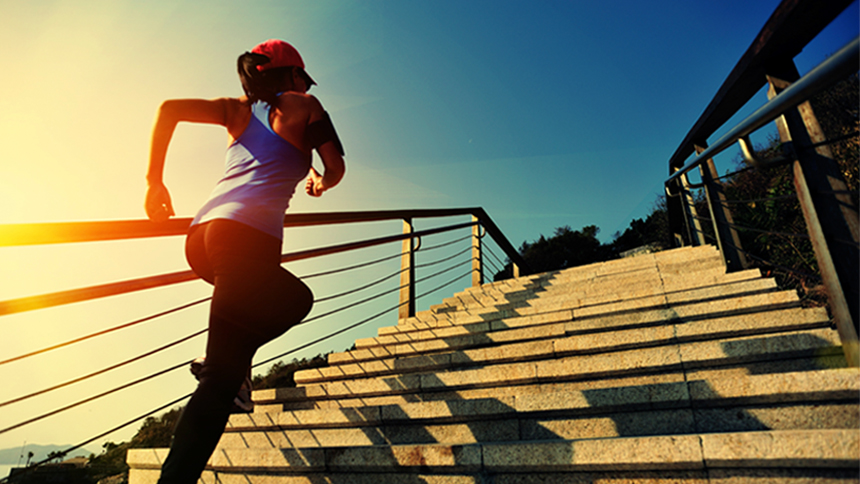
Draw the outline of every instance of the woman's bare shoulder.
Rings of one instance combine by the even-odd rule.
[[[281,107],[289,107],[293,109],[300,109],[309,113],[313,113],[318,111],[322,111],[322,106],[319,100],[314,96],[310,94],[295,92],[284,92],[279,97],[279,102]]]

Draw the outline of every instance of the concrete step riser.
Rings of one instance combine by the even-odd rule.
[[[783,335],[755,336],[726,340],[689,343],[590,355],[575,356],[531,362],[492,365],[481,368],[426,374],[407,374],[398,376],[362,379],[311,385],[274,392],[254,392],[254,400],[264,402],[274,393],[281,402],[313,398],[332,399],[365,397],[390,394],[405,394],[468,388],[501,387],[541,382],[568,381],[607,378],[618,378],[628,375],[673,371],[683,368],[702,368],[716,366],[741,365],[759,361],[839,354],[838,335],[831,329],[819,329]]]
[[[420,402],[434,402],[460,400],[495,399],[542,394],[590,391],[624,387],[641,387],[674,384],[697,380],[731,379],[739,381],[756,374],[791,373],[826,370],[845,367],[844,357],[839,354],[750,362],[740,366],[727,366],[714,368],[678,369],[655,373],[640,373],[579,380],[546,382],[510,386],[471,388],[390,394],[345,396],[325,400],[321,393],[315,390],[316,386],[304,387],[312,398],[301,400],[294,399],[296,390],[260,391],[255,393],[256,413],[276,413],[289,410],[335,409],[390,405],[407,405]],[[751,403],[767,403],[759,400]]]
[[[448,445],[444,444],[267,449],[219,449],[210,460],[213,471],[239,468],[244,472],[366,472],[405,471],[439,473],[466,472],[479,473],[616,471],[620,469],[630,470],[699,470],[737,467],[850,469],[857,472],[857,456],[860,452],[860,430],[797,430],[637,437],[629,438],[570,440],[535,442]],[[166,449],[131,449],[127,455],[134,474],[137,469],[158,468],[166,456]],[[136,475],[132,484],[140,484]]]
[[[393,429],[419,425],[438,427],[453,439],[444,442],[463,442],[465,435],[457,435],[458,429],[481,430],[489,439],[494,421],[518,422],[517,431],[506,429],[507,440],[538,440],[546,438],[589,438],[654,434],[650,429],[672,429],[670,433],[680,433],[802,428],[858,428],[860,424],[860,408],[856,403],[860,382],[857,371],[848,369],[799,373],[777,373],[742,377],[716,377],[711,379],[565,392],[545,392],[494,398],[442,401],[320,410],[288,411],[269,414],[241,414],[232,416],[222,446],[256,446],[258,440],[263,447],[283,445],[260,440],[274,438],[261,433],[295,430],[292,446],[307,446],[294,440],[304,435],[328,436],[317,445],[358,445],[354,438],[356,431],[334,432],[329,430],[350,428],[378,438],[365,438],[361,444],[405,443],[408,435],[421,440],[420,432],[405,432],[395,441],[390,436]],[[553,437],[546,433],[537,434],[538,422],[546,429],[567,429]],[[613,422],[619,433],[606,432],[605,424]],[[655,423],[656,415],[665,415],[668,420]],[[353,439],[348,442],[336,443],[333,438]],[[646,418],[642,412],[655,414]],[[636,421],[643,427],[636,431]],[[500,440],[498,434],[490,440]]]
[[[854,469],[798,468],[771,468],[716,468],[704,470],[615,471],[579,471],[573,476],[568,472],[549,471],[509,472],[494,474],[483,472],[474,474],[450,473],[432,475],[425,472],[391,471],[385,473],[327,472],[323,473],[305,472],[298,474],[285,474],[277,477],[277,484],[488,484],[555,484],[621,482],[628,484],[691,484],[767,482],[793,484],[845,484],[857,482],[857,473]],[[200,481],[204,484],[249,484],[268,483],[271,476],[263,474],[248,474],[226,471],[217,472],[205,471]],[[130,476],[130,484],[155,484],[158,477],[158,470],[133,469]]]
[[[664,310],[671,315],[671,319],[703,319],[721,317],[795,307],[799,305],[796,294],[788,291],[783,292],[755,294],[739,297],[701,302],[697,301],[684,301],[669,305],[664,298],[645,298],[626,303],[607,305],[598,309],[592,308],[575,309],[571,312],[563,311],[548,312],[529,317],[504,318],[487,322],[475,323],[467,329],[467,333],[483,334],[487,331],[502,331],[507,328],[537,327],[543,324],[552,324],[562,321],[574,321],[573,327],[581,320],[584,326],[588,326],[590,321],[611,318],[614,312],[620,318],[637,319],[638,313],[650,314],[654,311]],[[376,347],[385,347],[387,352],[393,355],[398,354],[397,347],[404,345],[416,345],[420,342],[448,338],[469,337],[456,329],[451,329],[388,335],[356,340],[356,348],[363,350]],[[421,351],[426,351],[431,348],[424,347]],[[332,357],[335,362],[339,357]]]
[[[477,315],[470,313],[461,315],[457,325],[453,320],[435,319],[432,323],[415,321],[411,323],[396,326],[379,328],[378,333],[380,337],[390,336],[401,341],[423,339],[414,333],[440,334],[433,331],[439,328],[460,328],[448,330],[449,332],[464,331],[475,332],[486,331],[480,325],[489,321],[492,313],[488,312]],[[703,290],[693,290],[666,294],[666,304],[691,304],[697,301],[710,301],[723,298],[771,292],[776,290],[774,280],[758,280],[723,285]],[[585,306],[591,306],[591,301],[583,301],[571,296],[561,295],[533,302],[527,309],[538,314],[542,312],[551,312],[559,308],[563,310],[571,310]],[[468,318],[482,318],[479,322],[469,323]],[[642,296],[628,295],[627,299],[636,299]],[[601,302],[593,305],[605,304]],[[405,334],[409,336],[400,336]]]
[[[760,314],[682,323],[676,319],[659,320],[660,326],[642,326],[632,329],[615,329],[611,334],[597,333],[574,334],[578,322],[574,322],[484,334],[478,334],[395,347],[391,349],[396,358],[373,359],[348,363],[344,361],[329,367],[295,372],[295,381],[300,384],[377,376],[441,370],[450,367],[467,368],[471,366],[554,358],[579,354],[590,354],[651,347],[676,343],[720,339],[746,335],[765,334],[830,326],[826,312],[822,310],[784,310],[775,312],[768,318],[756,317]],[[440,348],[460,351],[427,354]],[[369,353],[352,352],[361,356]]]
[[[453,309],[459,309],[536,300],[548,297],[556,293],[566,293],[576,298],[599,300],[616,298],[620,294],[640,292],[643,296],[648,290],[655,294],[664,292],[668,289],[677,291],[719,284],[723,278],[713,274],[693,275],[662,277],[659,273],[644,272],[619,279],[605,280],[598,279],[585,281],[548,283],[539,288],[524,288],[519,290],[506,292],[473,292],[444,299],[442,304],[431,306],[430,311],[436,314],[448,313]]]
[[[860,411],[853,401],[841,403],[752,406],[732,406],[716,408],[677,408],[661,410],[614,412],[608,411],[598,416],[583,416],[572,418],[544,416],[535,418],[528,415],[488,420],[471,419],[466,423],[396,422],[386,425],[339,428],[314,428],[298,429],[282,428],[233,430],[225,433],[218,445],[221,449],[238,448],[274,448],[425,444],[440,444],[585,439],[705,433],[828,428],[833,429],[857,429],[860,425]]]
[[[413,324],[425,324],[432,327],[468,324],[472,322],[481,322],[508,317],[523,316],[558,310],[578,310],[583,313],[593,314],[617,311],[619,307],[630,309],[668,304],[669,299],[679,302],[690,302],[697,297],[704,301],[739,296],[748,293],[769,292],[775,290],[773,280],[760,280],[756,281],[744,281],[705,288],[649,295],[650,289],[637,292],[623,293],[608,298],[594,299],[582,299],[575,295],[563,294],[523,303],[509,303],[492,306],[479,306],[463,309],[451,308],[450,312],[433,314],[425,313],[416,316]],[[392,332],[387,330],[386,334],[397,334],[405,331]],[[796,293],[792,300],[797,301]]]

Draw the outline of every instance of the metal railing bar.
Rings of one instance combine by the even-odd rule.
[[[700,215],[696,215],[690,214],[690,217],[703,221],[711,222],[713,220],[709,217],[705,217]]]
[[[857,242],[839,238],[834,238],[833,241],[840,244],[849,246],[860,249],[860,243]]]
[[[320,298],[314,300],[314,303],[319,303],[339,298],[348,295],[353,294],[377,285],[401,274],[410,269],[407,267],[383,277],[365,285],[336,294]]]
[[[455,258],[464,254],[472,250],[471,246],[467,248],[456,253],[448,257],[431,262],[420,264],[416,264],[415,267],[416,269],[421,268],[430,267]]]
[[[367,267],[372,265],[401,257],[403,253],[397,253],[392,255],[371,261],[328,271],[326,271],[299,276],[300,279],[308,279],[322,276],[335,274],[345,272],[356,269]]]
[[[484,262],[486,267],[491,270],[493,274],[495,274],[501,272],[498,267],[493,262],[488,259],[487,258]]]
[[[491,255],[500,266],[504,267],[506,264],[503,262],[501,260],[492,250],[489,246],[486,246],[485,248],[487,252]]]
[[[467,240],[473,236],[471,234],[451,241],[419,249],[423,252],[429,251],[448,246]]]
[[[720,176],[713,179],[717,180],[720,180],[735,176],[736,175],[755,169],[756,167],[752,166],[748,166],[739,169],[734,172],[728,173],[722,176]]]
[[[142,323],[197,305],[210,300],[211,296],[152,315],[97,332],[65,342],[15,357],[6,360],[0,361],[0,365],[5,364],[33,356],[60,348],[89,339]]]
[[[835,0],[827,2],[821,2],[817,0],[792,0],[781,2],[721,86],[718,91],[670,159],[670,171],[676,167],[681,166],[688,155],[695,152],[694,146],[707,139],[750,100],[766,82],[765,75],[765,66],[779,59],[792,59],[801,52],[805,45],[809,42],[831,23],[853,0]]]
[[[775,235],[787,237],[801,238],[808,239],[810,238],[808,234],[798,233],[792,233],[759,229],[742,226],[735,224],[727,223],[728,226],[739,230],[749,231],[769,235]]]
[[[0,316],[16,313],[79,302],[191,281],[199,278],[190,270],[88,287],[3,301],[0,301]],[[413,237],[419,237],[472,226],[477,222],[468,222],[459,224],[416,232],[409,234],[401,234],[362,241],[319,248],[285,254],[281,258],[282,262],[296,261],[394,242]]]
[[[192,359],[182,363],[113,389],[28,420],[0,430],[0,434],[56,414],[113,393],[172,371],[190,364]],[[406,304],[408,302],[403,302],[393,307],[386,309],[370,317],[298,347],[282,354],[252,365],[253,368],[260,366],[343,333],[373,320]],[[155,413],[178,403],[192,396],[188,394],[109,430],[77,445],[65,450],[64,454],[76,449],[149,416]],[[468,275],[467,272],[417,297],[419,299],[445,287]],[[34,465],[36,466],[47,462],[50,460],[45,460]]]
[[[399,258],[404,254],[400,253],[390,255],[370,262],[358,264],[339,269],[310,274],[308,275],[300,276],[301,279],[305,279],[344,272],[351,270],[365,267],[393,259]],[[418,249],[419,251],[424,252],[447,246],[467,239],[471,237],[469,234],[468,236],[445,243],[424,248],[424,247]]]
[[[818,90],[823,88],[858,70],[860,53],[860,39],[856,38],[840,50],[817,66],[799,80],[792,84],[778,95],[758,109],[721,137],[712,145],[703,151],[666,179],[666,184],[676,182],[679,177],[731,146],[740,138],[749,134],[780,116],[784,112],[802,103]]]
[[[192,218],[175,218],[159,223],[143,220],[44,223],[28,224],[0,224],[0,246],[13,246],[89,242],[183,235],[187,234]],[[422,209],[381,211],[285,214],[283,227],[297,227],[349,223],[371,222],[409,218],[425,218],[475,215],[483,211],[479,208],[463,208],[459,209]]]
[[[819,142],[811,144],[803,148],[803,150],[813,150],[821,146],[834,144],[849,139],[858,137],[860,135],[860,131],[856,131],[853,133],[847,134],[836,137]]]
[[[59,389],[70,385],[108,372],[114,369],[122,367],[150,356],[194,338],[208,331],[208,327],[192,334],[132,358],[105,368],[51,387],[0,403],[0,407],[25,400],[33,397]]]
[[[0,316],[80,302],[116,295],[191,281],[199,278],[190,270],[148,277],[57,292],[2,301],[0,301]]]
[[[717,242],[717,238],[704,231],[694,227],[691,227],[692,230],[706,237],[707,238]]]
[[[757,256],[745,250],[735,246],[732,244],[728,243],[726,244],[744,253],[751,258],[768,266],[777,269],[793,274],[802,276],[814,279],[820,282],[822,280],[820,276],[777,264]]]
[[[791,193],[793,194],[780,195],[769,197],[755,199],[739,200],[724,200],[720,203],[726,205],[737,204],[756,203],[760,202],[764,202],[772,200],[779,200],[796,199],[797,197],[796,193]]]
[[[409,302],[405,301],[394,306],[379,312],[365,319],[336,331],[327,335],[299,346],[279,355],[267,359],[251,366],[254,368],[261,366],[284,357],[301,350],[307,348],[367,323],[385,314],[396,310]],[[463,277],[467,277],[469,273],[465,273],[422,295],[416,297],[416,300],[454,283]]]
[[[38,416],[2,429],[0,429],[0,434],[10,431],[35,422],[101,398],[149,380],[188,365],[193,361],[193,359],[185,362],[149,375],[114,388],[110,390],[95,395]]]
[[[358,301],[309,318],[301,322],[300,324],[306,324],[323,318],[346,310],[395,292],[407,286],[409,284],[404,284],[394,288]],[[420,279],[415,281],[417,283],[439,275],[470,262],[471,258],[459,264]]]
[[[194,360],[189,360],[179,364],[157,372],[106,391],[54,410],[2,429],[0,429],[0,434],[13,430],[32,423],[104,397],[117,392],[144,382],[190,364]],[[303,323],[309,322],[365,303],[396,291],[400,289],[400,287],[365,299],[352,304],[306,320]],[[464,262],[425,277],[416,282],[424,281],[450,271],[458,267],[471,262],[471,259],[464,261]],[[201,333],[206,331],[209,329],[201,331]]]
[[[328,255],[401,241],[407,239],[418,237],[425,237],[431,235],[473,226],[479,224],[476,222],[468,222],[457,224],[418,231],[410,233],[393,235],[360,241],[295,252],[283,255],[281,259],[281,263],[302,260],[310,258]]]

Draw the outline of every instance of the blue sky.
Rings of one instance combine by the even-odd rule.
[[[0,62],[8,67],[0,80],[0,223],[141,219],[149,131],[158,103],[167,98],[237,96],[242,93],[235,74],[235,57],[266,38],[284,38],[301,50],[309,72],[320,85],[312,90],[330,112],[347,151],[347,175],[341,185],[317,201],[298,193],[290,209],[295,212],[482,206],[516,247],[562,226],[598,225],[605,243],[633,219],[645,217],[659,194],[670,157],[779,2],[775,0],[669,1],[391,1],[239,2],[187,0],[155,1],[0,1]],[[179,237],[166,240],[0,249],[0,266],[8,276],[0,285],[0,300],[185,268]],[[58,341],[208,294],[203,284],[100,303],[86,303],[5,318],[3,359],[44,345],[46,333]],[[68,378],[152,346],[173,330],[177,335],[206,319],[202,310],[112,341],[110,351],[88,349],[1,369],[0,401]],[[192,216],[221,174],[225,131],[207,126],[180,126],[171,145],[165,176],[178,216]],[[192,390],[187,374],[74,415],[0,435],[0,449],[30,442],[71,444],[174,397],[177,385]],[[803,73],[858,34],[857,2],[795,60]],[[306,248],[373,230],[297,231],[287,237],[286,249]],[[53,404],[0,408],[1,422],[14,422]],[[201,352],[200,341],[146,368],[153,369]],[[95,384],[58,398],[71,400],[101,387]],[[323,283],[322,294],[350,281]],[[134,428],[111,439],[126,439]],[[751,108],[765,101],[760,93]]]

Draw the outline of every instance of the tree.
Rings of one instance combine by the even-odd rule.
[[[673,246],[672,236],[669,227],[665,196],[659,196],[655,202],[651,212],[645,219],[633,219],[626,230],[622,233],[615,233],[613,241],[610,245],[612,254],[617,255],[629,250],[648,245],[654,245],[663,249]]]
[[[563,269],[604,260],[611,256],[609,248],[602,245],[596,237],[600,230],[597,226],[592,225],[584,227],[578,231],[574,231],[568,226],[556,228],[552,237],[548,238],[541,234],[538,240],[530,243],[524,241],[519,252],[532,271],[536,273]],[[510,278],[512,273],[512,267],[509,261],[503,270],[494,275],[494,280],[500,280]]]

